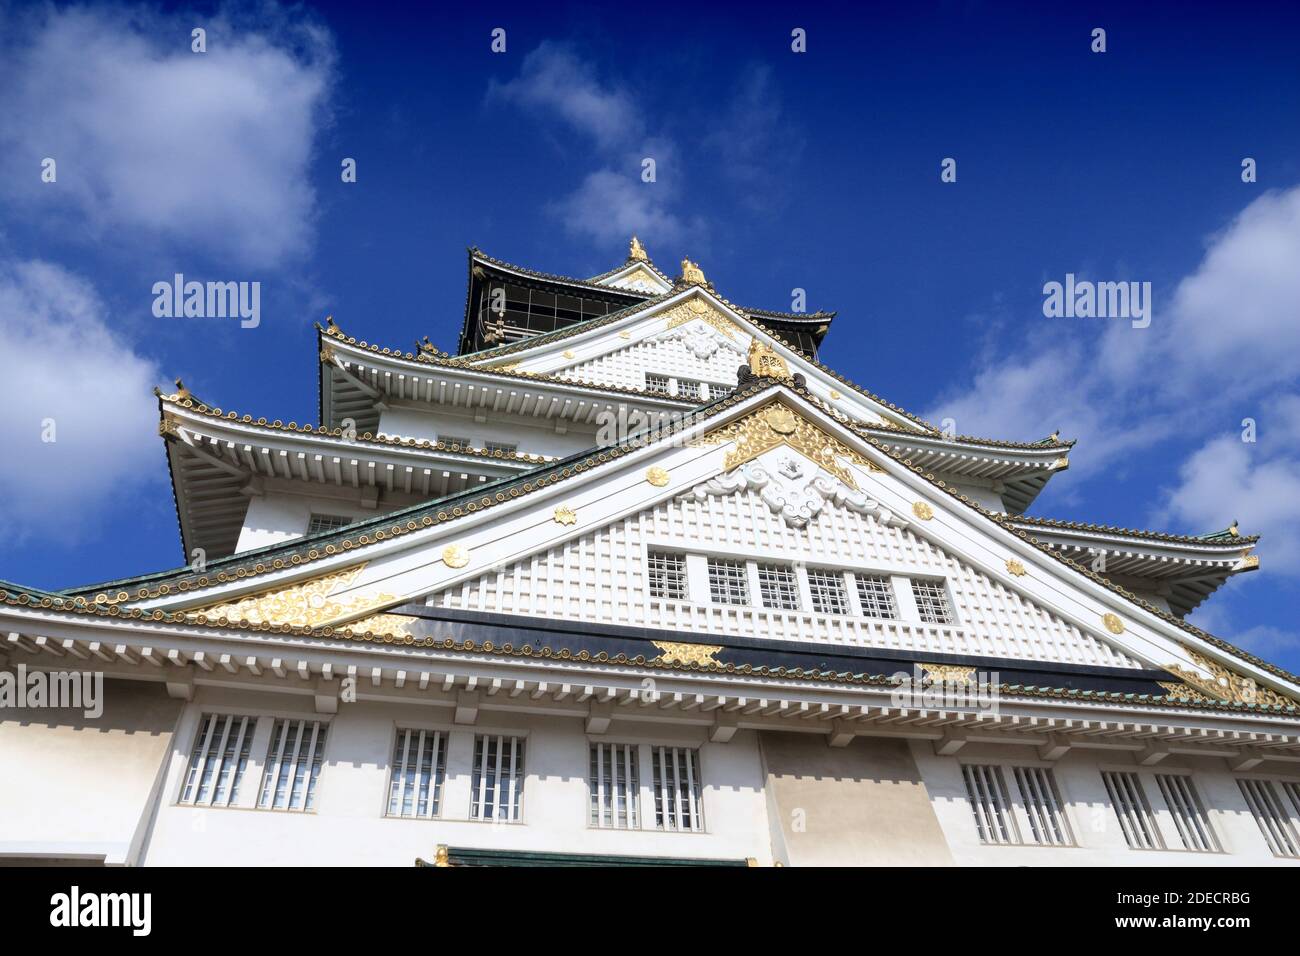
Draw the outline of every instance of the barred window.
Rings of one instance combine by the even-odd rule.
[[[921,621],[928,623],[951,624],[954,620],[946,588],[942,581],[935,580],[911,579],[911,586]]]
[[[466,437],[460,436],[439,434],[436,439],[447,447],[458,446],[463,449],[468,449],[470,446],[470,439]]]
[[[258,806],[265,809],[297,811],[314,810],[317,785],[322,764],[328,725],[320,721],[275,719],[268,751]]]
[[[761,596],[764,607],[785,610],[799,610],[799,591],[797,579],[793,568],[785,566],[759,564],[758,568]]]
[[[1029,844],[1062,846],[1072,845],[1073,841],[1063,810],[1052,772],[1047,768],[1017,766],[1010,769],[1029,828],[1028,839],[1018,826],[1002,767],[993,765],[963,765],[962,770],[970,803],[981,842],[989,844]]]
[[[192,751],[179,802],[186,804],[214,806],[229,806],[237,804],[240,785],[248,762],[249,752],[257,721],[255,717],[214,714],[204,714],[202,718]]]
[[[715,400],[728,396],[734,390],[731,386],[720,384],[710,383],[708,386],[708,398]]]
[[[484,445],[484,450],[489,453],[500,453],[504,455],[512,455],[516,453],[518,447],[517,443],[487,441]]]
[[[967,765],[962,766],[963,775],[978,834],[981,842],[988,844],[1014,844],[1020,841],[1004,777],[1000,767],[988,765]]]
[[[1046,768],[1017,766],[1013,772],[1031,830],[1032,842],[1041,845],[1065,846],[1074,843],[1060,801],[1052,771]]]
[[[1178,831],[1184,849],[1201,852],[1218,852],[1220,847],[1205,810],[1190,779],[1184,775],[1166,774],[1157,774],[1156,779]]]
[[[672,747],[654,747],[651,752],[654,771],[653,787],[655,796],[656,828],[677,831],[703,831],[702,808],[702,793],[697,750]]]
[[[717,560],[709,559],[708,566],[711,598],[714,603],[737,605],[745,605],[749,603],[747,572],[745,562]]]
[[[654,394],[667,395],[671,395],[671,385],[669,377],[646,373],[646,390]]]
[[[813,610],[818,613],[843,615],[849,612],[848,597],[842,572],[809,569],[807,573]]]
[[[311,513],[307,533],[312,534],[337,530],[353,522],[351,518],[344,516]]]
[[[1293,822],[1287,803],[1279,794],[1272,782],[1254,779],[1238,779],[1238,785],[1272,854],[1283,857],[1300,857],[1300,837]],[[1284,784],[1294,804],[1294,809],[1300,812],[1300,802],[1295,802],[1300,796],[1300,784]]]
[[[683,398],[698,399],[701,397],[701,383],[697,381],[685,379],[678,379],[677,386],[677,392],[678,396]]]
[[[442,732],[410,729],[397,729],[391,771],[387,816],[431,818],[437,816],[445,778],[446,739]]]
[[[686,558],[682,554],[651,550],[648,554],[648,574],[650,594],[653,597],[674,600],[685,600],[688,594]]]
[[[591,743],[590,748],[590,822],[593,827],[633,829],[639,827],[639,750],[635,745],[606,743]]]
[[[524,742],[522,738],[497,735],[476,735],[472,780],[471,819],[480,820],[494,819],[509,822],[520,821],[524,772]]]
[[[1164,849],[1163,839],[1157,827],[1138,774],[1131,772],[1119,772],[1103,771],[1102,777],[1127,843],[1131,848],[1144,849]]]
[[[887,577],[859,574],[855,576],[858,595],[862,611],[865,616],[887,619],[896,619],[897,609],[891,581]]]

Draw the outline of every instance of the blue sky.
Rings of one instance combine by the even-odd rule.
[[[474,12],[340,6],[0,6],[0,341],[4,342],[1,578],[54,588],[174,566],[183,560],[151,388],[179,375],[204,400],[256,416],[314,422],[317,408],[313,323],[331,314],[352,335],[406,349],[422,334],[453,350],[463,310],[466,245],[546,271],[590,275],[620,263],[633,230],[665,270],[689,254],[728,298],[754,307],[789,308],[792,288],[806,288],[809,307],[839,310],[822,360],[902,406],[970,434],[1032,440],[1057,429],[1079,440],[1070,471],[1054,480],[1032,513],[1192,533],[1240,523],[1264,534],[1261,571],[1232,582],[1193,620],[1294,670],[1300,669],[1300,632],[1292,622],[1300,567],[1300,75],[1297,10],[1187,4],[1099,5],[1063,12],[1044,4],[758,5],[716,14],[693,5],[491,5]],[[151,286],[173,276],[262,282],[262,325],[153,317]],[[1042,285],[1072,272],[1084,279],[1151,282],[1155,303],[1151,329],[1118,320],[1044,318]],[[190,52],[192,27],[206,28],[208,53]],[[58,182],[40,182],[42,158],[57,159]],[[357,159],[358,182],[340,182],[342,158]],[[1257,160],[1258,183],[1241,182],[1242,158]],[[656,158],[657,182],[640,182],[643,157]],[[1107,52],[1090,52],[1092,28],[1106,29]],[[957,160],[957,182],[939,181],[943,158]],[[807,30],[807,53],[790,51],[793,28]],[[489,51],[493,28],[506,29],[506,53]],[[1258,441],[1240,441],[1245,417],[1257,421]],[[58,441],[39,440],[44,419],[56,421]]]

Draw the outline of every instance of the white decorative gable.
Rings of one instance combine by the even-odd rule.
[[[637,389],[645,389],[647,374],[712,383],[733,388],[737,382],[737,370],[746,355],[742,349],[703,322],[693,322],[644,339],[587,361],[580,361],[555,373],[565,379]]]
[[[861,491],[853,488],[800,455],[783,447],[697,486],[691,494],[701,502],[711,496],[729,495],[742,490],[753,491],[791,527],[802,528],[828,505],[843,507],[863,515],[873,516],[884,524],[905,525],[906,521],[899,518],[878,502]]]
[[[703,633],[871,648],[1137,668],[1144,665],[946,553],[862,493],[832,485],[824,473],[813,478],[817,503],[780,501],[769,492],[776,482],[762,461],[746,465],[644,511],[433,594],[426,599],[433,606]],[[883,576],[902,589],[912,577],[945,582],[957,623],[943,626],[909,618],[888,619],[763,608],[758,593],[744,606],[713,603],[707,585],[693,586],[687,600],[667,600],[650,595],[648,553],[655,550],[741,561],[746,559]],[[900,591],[900,605],[910,599]]]

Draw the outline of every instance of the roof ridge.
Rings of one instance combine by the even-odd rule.
[[[1039,526],[1075,530],[1095,531],[1128,536],[1134,536],[1185,543],[1215,544],[1223,542],[1235,542],[1241,544],[1251,544],[1260,540],[1260,535],[1239,535],[1234,532],[1232,536],[1220,538],[1226,532],[1219,532],[1209,535],[1189,535],[1141,529],[1132,529],[1109,525],[1065,519],[1019,515],[1011,519]]]

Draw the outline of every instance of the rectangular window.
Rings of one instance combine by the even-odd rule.
[[[634,829],[639,827],[639,750],[635,745],[606,743],[591,743],[590,748],[590,822],[592,826],[604,828]]]
[[[503,455],[512,455],[516,453],[517,449],[517,443],[499,442],[489,441],[484,443],[484,450],[489,453],[500,453]]]
[[[843,615],[849,612],[848,597],[842,572],[809,569],[807,573],[813,610],[817,613]]]
[[[1000,767],[987,765],[962,765],[963,775],[978,834],[981,842],[988,844],[1014,844],[1020,841],[1003,774]]]
[[[679,397],[699,400],[701,397],[701,383],[697,381],[691,380],[679,379],[677,383],[677,393]]]
[[[472,780],[471,819],[516,822],[520,821],[524,772],[524,740],[518,737],[495,735],[476,735]]]
[[[442,732],[410,729],[397,729],[391,768],[389,799],[387,815],[396,817],[429,818],[437,816],[445,777],[446,739]]]
[[[204,714],[195,741],[179,802],[185,804],[216,806],[229,806],[237,804],[239,789],[248,761],[250,747],[256,724],[256,717]]]
[[[697,750],[672,747],[654,747],[651,752],[654,771],[653,787],[655,796],[656,827],[663,830],[682,831],[703,831],[702,810],[702,791]]]
[[[1218,852],[1220,848],[1203,806],[1190,779],[1183,775],[1157,774],[1156,779],[1173,819],[1185,849],[1200,852]]]
[[[856,585],[862,612],[866,616],[887,619],[896,619],[897,609],[891,581],[887,577],[859,574],[855,575]]]
[[[779,565],[771,565],[759,564],[758,571],[762,603],[764,607],[785,610],[799,610],[799,591],[797,579],[793,568]]]
[[[258,807],[266,809],[297,811],[309,811],[315,809],[315,797],[320,770],[322,765],[328,725],[320,721],[276,719],[268,749]]]
[[[1131,772],[1118,772],[1102,771],[1102,777],[1127,843],[1131,848],[1144,849],[1164,849],[1164,843],[1157,827],[1138,774]]]
[[[730,394],[734,389],[726,385],[716,384],[708,384],[708,397],[712,400],[716,400],[724,397]]]
[[[1017,766],[1013,771],[1031,829],[1032,841],[1038,845],[1071,846],[1073,841],[1062,807],[1051,770],[1039,767],[1025,767]]]
[[[659,551],[649,551],[648,556],[648,578],[651,597],[674,600],[684,600],[688,597],[686,560],[684,555]]]
[[[942,581],[935,580],[911,579],[911,586],[921,620],[927,623],[952,624],[954,619],[946,588]]]
[[[307,533],[312,534],[333,531],[346,526],[352,522],[351,518],[344,516],[311,513]]]
[[[1271,782],[1252,779],[1239,779],[1238,784],[1260,830],[1273,854],[1282,857],[1300,857],[1300,838],[1292,821],[1288,807]]]
[[[457,446],[461,449],[467,449],[471,446],[469,438],[461,436],[439,434],[437,437],[438,442],[449,448],[453,446]]]
[[[747,570],[744,562],[718,560],[710,559],[708,565],[711,598],[714,603],[737,605],[749,605]]]
[[[664,395],[671,395],[671,390],[670,378],[663,376],[646,373],[646,389],[649,393]]]

